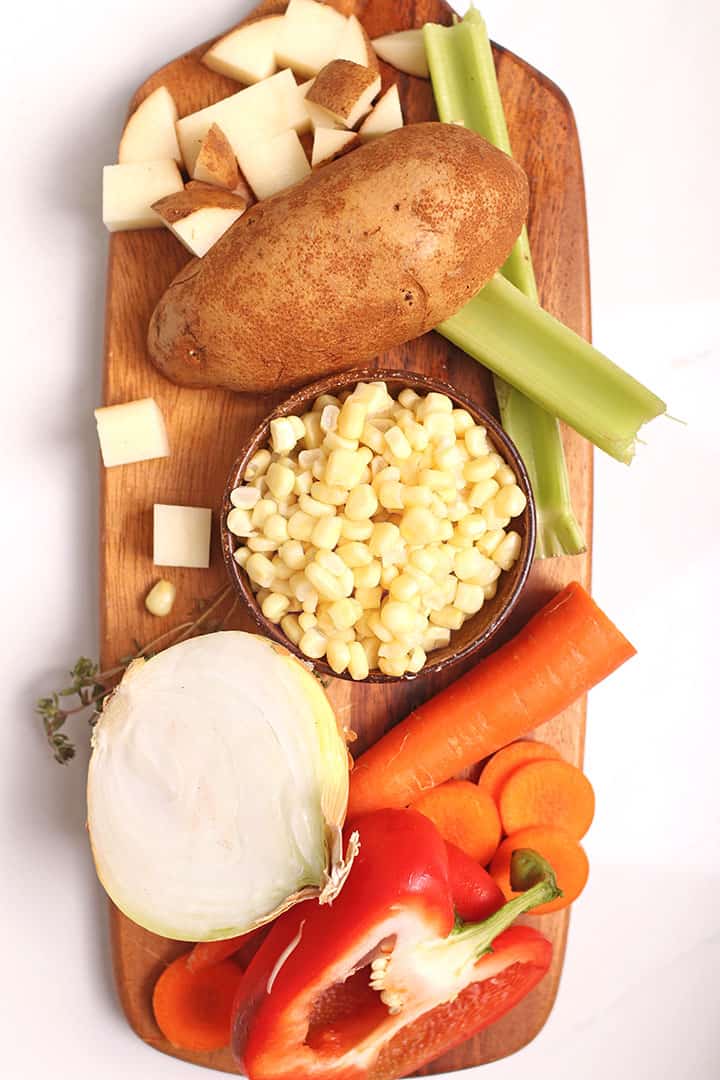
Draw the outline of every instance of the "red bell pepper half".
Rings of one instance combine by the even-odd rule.
[[[242,979],[234,1009],[233,1050],[251,1080],[391,1080],[415,1069],[504,1015],[543,977],[551,961],[551,944],[532,929],[510,926],[520,914],[559,895],[551,868],[533,852],[516,852],[513,887],[527,890],[480,923],[457,922],[449,878],[447,849],[433,823],[413,810],[380,810],[352,822],[360,837],[360,850],[344,888],[330,907],[309,902],[296,906],[277,920]]]

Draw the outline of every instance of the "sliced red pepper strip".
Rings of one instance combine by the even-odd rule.
[[[266,928],[259,927],[239,936],[217,941],[199,942],[194,945],[188,957],[187,964],[189,969],[196,972],[209,968],[233,956],[251,942],[256,941]]]
[[[383,810],[353,822],[360,835],[360,851],[344,889],[329,908],[310,903],[297,906],[276,922],[246,973],[236,999],[233,1048],[251,1080],[349,1080],[369,1076],[405,1028],[423,1020],[445,1002],[461,998],[466,988],[524,960],[522,952],[490,948],[518,914],[556,894],[554,883],[541,882],[483,922],[454,929],[454,911],[448,875],[448,857],[444,843],[430,821],[412,810]],[[472,1011],[474,1029],[482,1027],[486,1013],[493,1014],[485,997],[483,1007]],[[424,1039],[412,1041],[416,1054]]]

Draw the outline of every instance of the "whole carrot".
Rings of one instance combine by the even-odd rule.
[[[576,581],[565,587],[527,623],[517,636],[452,685],[419,707],[359,757],[351,775],[349,817],[384,807],[402,807],[414,802],[422,792],[443,782],[563,711],[635,653],[635,649]]]

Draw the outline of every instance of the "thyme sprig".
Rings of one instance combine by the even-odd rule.
[[[148,659],[163,649],[203,632],[213,632],[226,627],[235,611],[238,600],[234,599],[223,615],[219,616],[232,591],[231,586],[227,586],[218,593],[196,603],[194,617],[165,632],[144,645],[134,641],[134,651],[118,660],[116,665],[104,671],[99,671],[99,664],[87,657],[80,657],[69,673],[71,681],[67,686],[39,699],[36,703],[35,712],[40,716],[46,739],[55,760],[61,764],[67,764],[76,756],[75,746],[63,729],[68,718],[87,712],[90,729],[94,727],[101,713],[105,700],[119,682],[127,668],[134,660]]]

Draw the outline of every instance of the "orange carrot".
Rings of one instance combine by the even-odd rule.
[[[157,1024],[164,1036],[177,1048],[193,1051],[212,1051],[226,1046],[230,1042],[232,1006],[235,994],[243,974],[242,969],[230,959],[198,972],[193,972],[188,966],[189,954],[183,954],[170,964],[157,980],[153,994],[153,1010]]]
[[[593,788],[581,770],[564,761],[537,761],[522,766],[508,778],[500,792],[499,809],[505,833],[512,834],[522,829],[537,826],[553,826],[561,828],[577,840],[582,839],[593,820],[595,804]]]
[[[479,864],[486,865],[497,850],[501,835],[500,819],[496,805],[490,795],[475,784],[465,780],[451,780],[428,791],[413,803],[413,807],[432,821],[445,841],[459,848]]]
[[[578,583],[570,583],[528,622],[517,636],[453,684],[421,706],[365,752],[356,763],[351,776],[349,814],[354,816],[384,807],[403,807],[413,802],[425,789],[439,784],[560,713],[633,655],[636,651]]]
[[[223,940],[206,942],[197,942],[188,956],[188,967],[192,972],[197,972],[213,966],[236,954],[239,950],[261,933],[264,928],[260,927],[243,935]]]
[[[519,895],[512,890],[510,883],[510,862],[513,851],[523,848],[532,849],[545,858],[553,868],[562,896],[550,902],[533,909],[532,914],[541,914],[559,910],[568,906],[580,895],[587,881],[589,870],[587,857],[582,847],[568,834],[561,829],[549,827],[538,826],[521,830],[507,837],[498,848],[490,867],[491,876],[495,879],[507,900]]]
[[[535,760],[559,759],[560,755],[554,747],[539,741],[522,740],[512,743],[500,750],[489,759],[483,769],[478,782],[479,786],[487,791],[498,804],[501,789],[510,775],[523,765]]]

